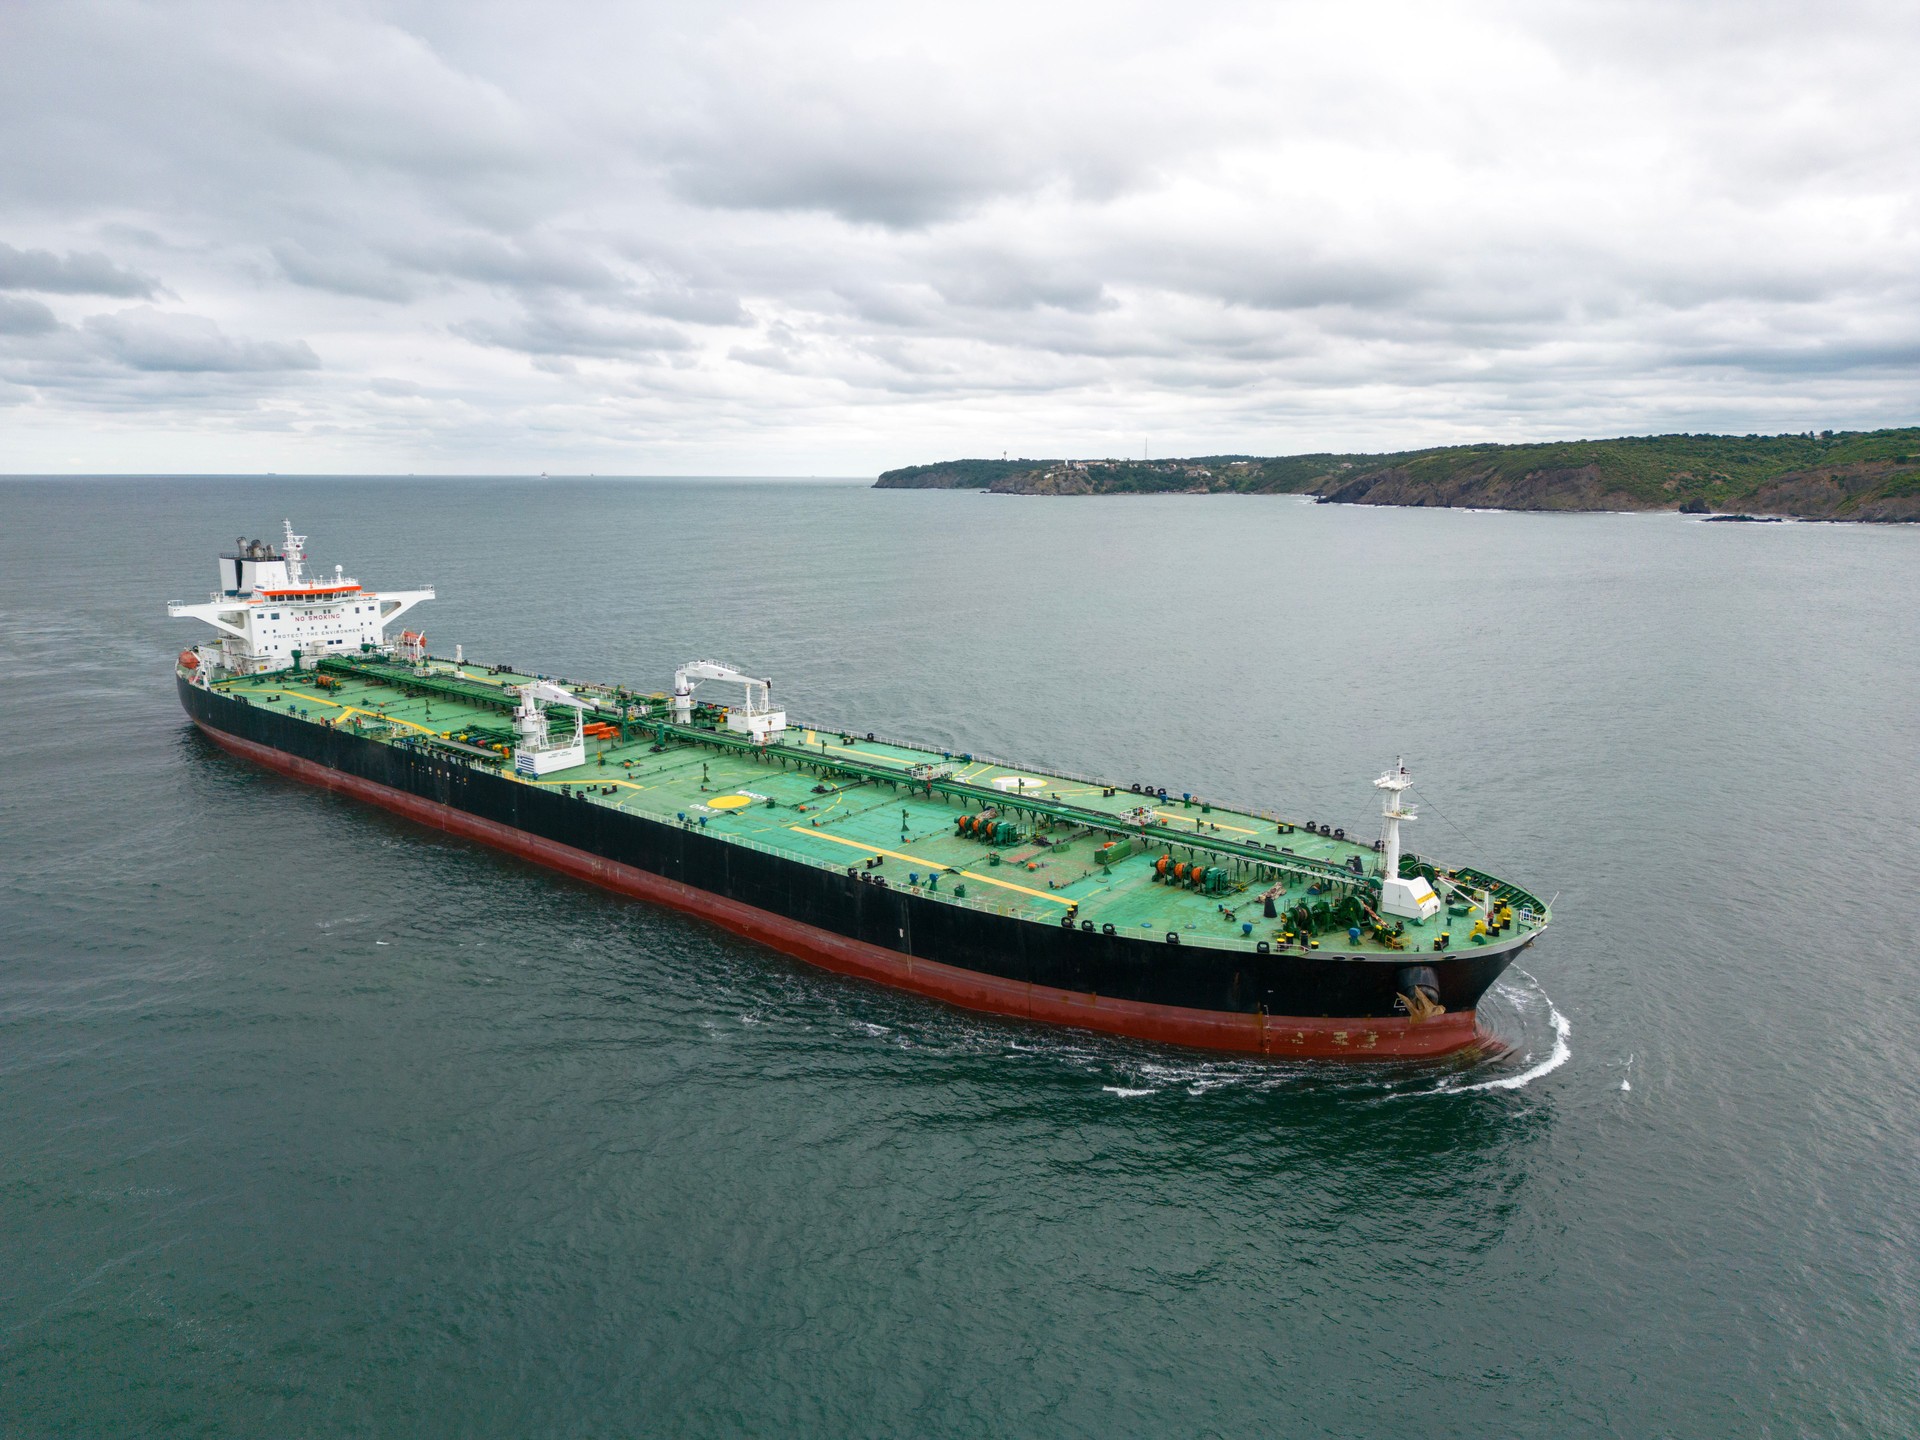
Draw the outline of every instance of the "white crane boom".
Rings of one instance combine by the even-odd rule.
[[[551,681],[538,680],[529,684],[518,687],[524,699],[537,701],[543,704],[559,704],[581,709],[591,708],[590,703]]]
[[[741,709],[728,711],[728,729],[748,735],[756,744],[767,744],[787,727],[785,712],[771,708],[771,680],[753,677],[734,667],[710,660],[687,662],[676,670],[672,701],[673,717],[676,724],[689,724],[692,718],[693,690],[698,683],[709,680],[741,684],[745,689],[745,703]]]

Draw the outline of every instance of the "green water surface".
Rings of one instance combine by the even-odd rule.
[[[1914,939],[1920,692],[1920,529],[1337,508],[1277,496],[1041,500],[823,484],[284,480],[0,482],[0,1432],[8,1435],[1903,1436],[1920,1432],[1920,959]],[[170,660],[198,629],[163,617],[166,599],[202,599],[234,534],[275,534],[283,515],[369,585],[440,587],[419,616],[434,648],[658,688],[695,656],[741,663],[809,718],[1370,826],[1373,775],[1404,752],[1429,804],[1411,840],[1556,896],[1557,925],[1485,1008],[1513,1052],[1467,1066],[1333,1071],[1228,1060],[998,1022],[820,973],[746,942],[254,770],[200,740],[178,710]]]

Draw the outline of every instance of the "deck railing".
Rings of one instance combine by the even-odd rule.
[[[951,890],[934,890],[929,887],[895,885],[889,880],[889,888],[925,895],[946,903],[1032,923],[1045,923],[1044,917],[1036,918],[1032,911],[1016,901],[997,902],[973,895],[960,895]],[[826,871],[840,873],[845,866],[738,833],[710,830],[691,819],[685,821],[686,828],[707,833],[709,837]],[[800,747],[779,746],[779,753],[858,773],[867,772],[868,778],[894,779],[911,785],[928,783],[914,780],[903,772],[889,772]],[[1048,811],[1060,807],[1074,812],[1060,817],[1084,825],[1083,816],[1102,822],[1087,827],[1096,831],[1139,834],[1139,828],[1114,817],[1088,813],[1079,807],[1036,806],[1031,797],[999,796],[996,791],[994,798],[1021,807]],[[1267,943],[1279,950],[1278,942],[1262,942],[1244,935],[1217,935],[1185,928],[1180,930],[1181,944],[1195,944],[1211,948],[1254,953],[1260,943]],[[1471,870],[1460,874],[1500,885],[1523,909],[1527,901],[1535,913],[1530,917],[1523,912],[1516,923],[1521,930],[1537,929],[1546,922],[1545,907],[1526,892]],[[1321,870],[1336,871],[1331,862],[1316,862],[1309,858],[1268,852],[1255,858],[1262,863],[1319,877]],[[643,801],[636,803],[637,792],[629,792],[613,809],[640,814],[661,824],[675,824],[681,811],[658,810]],[[462,766],[484,774],[499,775],[497,766],[442,749],[435,749],[436,757],[449,764]],[[1196,848],[1241,851],[1266,847],[1211,843],[1200,837],[1174,836],[1174,844],[1196,844]],[[702,732],[686,736],[699,742],[719,741],[722,748],[749,748],[743,737]],[[607,797],[590,793],[608,782],[589,779],[565,782],[584,792],[577,798],[607,805]],[[386,742],[402,748],[428,750],[426,737],[402,733]],[[1041,773],[1107,788],[1112,783],[1050,770]],[[1033,768],[1017,766],[975,753],[972,761],[1010,769]],[[927,747],[876,737],[874,742],[916,749]],[[934,789],[948,790],[953,782],[932,781]],[[1094,915],[1076,915],[1076,922],[1085,919],[1100,923]],[[755,753],[766,755],[772,747],[753,747]],[[846,735],[852,732],[828,728],[827,734]],[[957,874],[948,867],[940,866],[941,873]],[[665,724],[664,728],[679,731],[680,727]],[[1344,878],[1344,872],[1326,878]],[[315,716],[311,723],[325,723]],[[362,671],[363,678],[376,678]],[[1295,953],[1291,947],[1280,953]],[[961,785],[965,789],[984,788]],[[1410,949],[1405,954],[1421,953]]]

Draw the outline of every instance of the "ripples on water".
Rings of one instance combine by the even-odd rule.
[[[1034,501],[771,486],[554,485],[532,509],[524,485],[295,482],[0,487],[0,907],[0,1218],[0,1431],[11,1433],[1906,1435],[1920,1430],[1917,997],[1903,897],[1920,848],[1888,759],[1920,753],[1920,532],[1616,517],[1380,512],[1274,500]],[[1361,822],[1384,759],[1406,750],[1433,804],[1416,844],[1559,892],[1558,925],[1482,1007],[1498,1045],[1444,1063],[1331,1068],[1214,1057],[982,1018],[818,972],[712,930],[250,770],[184,727],[167,672],[186,635],[158,606],[204,589],[221,539],[289,516],[371,582],[439,584],[426,624],[439,647],[648,682],[707,652],[774,674],[796,713]],[[1377,637],[1411,633],[1429,660],[1403,678]]]

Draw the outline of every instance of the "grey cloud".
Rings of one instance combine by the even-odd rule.
[[[1256,273],[1236,272],[1212,277],[1217,293],[1227,301],[1257,309],[1293,310],[1335,306],[1375,309],[1406,302],[1426,288],[1428,280],[1419,273],[1419,262],[1392,265],[1316,257],[1292,262],[1273,258],[1260,265]]]
[[[1089,195],[1112,195],[1143,172],[1152,137],[1131,127],[1121,135],[1094,114],[1036,116],[1020,93],[922,55],[854,64],[829,49],[812,69],[800,70],[791,54],[762,41],[719,64],[689,98],[660,150],[678,193],[703,205],[743,210],[824,212],[853,223],[905,230],[921,228],[968,213],[997,198],[1028,195],[1050,185],[1066,185]]]
[[[1353,9],[1284,0],[1089,12],[982,0],[963,12],[846,0],[824,9],[749,0],[719,8],[560,0],[543,9],[421,0],[321,0],[289,9],[208,0],[112,7],[15,0],[0,11],[0,232],[27,249],[0,248],[0,384],[38,394],[49,434],[68,412],[75,454],[143,439],[191,450],[202,423],[276,397],[269,423],[407,449],[418,435],[471,462],[542,458],[555,439],[606,461],[670,433],[684,465],[777,469],[794,447],[845,449],[840,465],[937,443],[969,406],[1059,452],[1121,412],[1148,412],[1219,450],[1426,439],[1549,424],[1700,429],[1786,404],[1847,425],[1910,418],[1920,305],[1910,179],[1920,154],[1920,21],[1891,6],[1817,13],[1783,0],[1758,0],[1760,20],[1729,7],[1469,0],[1443,15],[1409,0]],[[207,320],[149,310],[98,316],[29,293],[156,298],[162,281]],[[103,408],[151,422],[99,428]]]
[[[58,327],[58,322],[52,311],[41,302],[4,295],[0,295],[0,335],[35,336],[50,333]]]
[[[1101,280],[1082,263],[1066,265],[1044,259],[1027,260],[1007,254],[989,252],[955,256],[933,284],[940,295],[954,304],[990,310],[1023,311],[1044,307],[1085,313],[1114,306]]]
[[[663,318],[715,326],[736,326],[746,324],[750,318],[736,295],[717,289],[706,289],[680,285],[655,283],[644,287],[634,299],[636,307]]]
[[[390,266],[365,253],[316,255],[296,243],[286,242],[272,248],[273,257],[287,278],[303,286],[339,294],[396,302],[405,302],[413,297],[414,291]]]
[[[548,236],[504,237],[480,233],[470,233],[445,241],[400,250],[399,256],[419,271],[514,289],[555,289],[592,294],[619,292],[629,283],[583,245]]]
[[[899,228],[919,227],[958,215],[997,194],[1032,184],[976,156],[907,151],[881,154],[856,142],[797,153],[783,147],[749,145],[743,151],[739,137],[726,137],[677,162],[673,171],[677,187],[684,196],[706,205],[753,210],[822,210],[855,222]]]
[[[60,255],[45,249],[22,250],[0,241],[0,290],[24,290],[48,293],[87,294],[129,298],[150,298],[159,288],[156,280],[115,264],[104,254],[91,252]]]
[[[1888,371],[1910,375],[1920,363],[1920,339],[1880,343],[1846,342],[1832,344],[1760,346],[1713,346],[1674,357],[1677,364],[1690,367],[1712,368],[1716,367],[1780,375],[1836,374],[1857,371]]]
[[[788,373],[796,373],[802,368],[791,354],[775,346],[735,346],[728,351],[728,358],[736,362]]]
[[[359,161],[443,178],[452,173],[511,171],[539,163],[528,114],[496,84],[461,68],[451,57],[400,25],[379,20],[357,23],[351,10],[332,12],[318,6],[287,24],[294,12],[281,12],[257,60],[236,49],[219,54],[219,60],[232,67],[245,102],[302,148],[333,158],[351,156]]]
[[[452,326],[454,333],[477,344],[519,351],[533,356],[632,359],[690,348],[685,334],[669,326],[638,323],[591,314],[540,310],[506,320],[475,319]]]
[[[131,368],[144,371],[217,372],[281,372],[319,369],[320,359],[305,341],[260,341],[237,339],[225,335],[213,321],[201,316],[162,312],[147,306],[87,318],[83,328],[101,342],[109,355]]]

